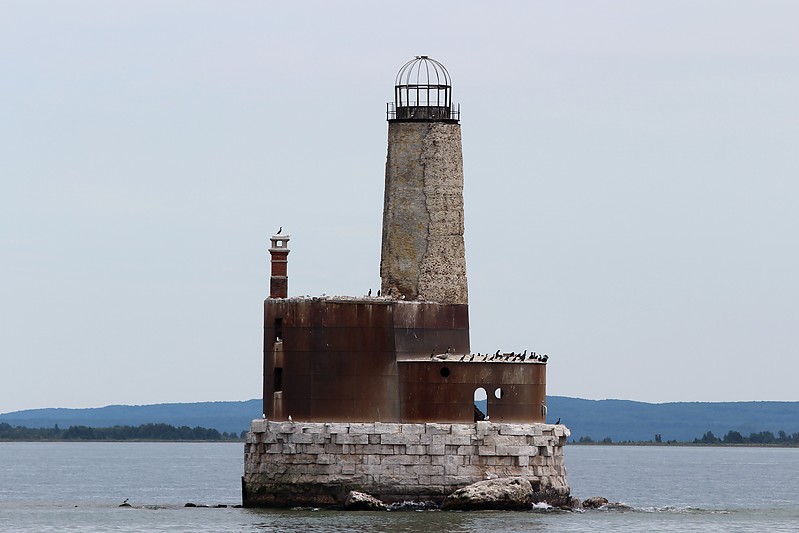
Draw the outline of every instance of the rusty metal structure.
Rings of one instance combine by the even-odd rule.
[[[403,288],[375,297],[287,297],[287,236],[274,235],[272,239],[272,276],[270,297],[264,301],[263,413],[267,419],[318,422],[390,422],[409,423],[432,422],[467,423],[486,418],[499,422],[530,423],[546,421],[546,360],[514,353],[473,354],[470,349],[468,304],[465,296],[434,301],[424,294],[448,294],[439,286],[447,281],[448,267],[429,283],[407,298]],[[401,67],[396,79],[394,106],[389,105],[389,121],[459,125],[459,108],[452,107],[450,75],[442,64],[426,56],[418,56]],[[425,215],[434,221],[451,218],[455,227],[463,227],[462,194],[456,185],[452,190],[461,195],[460,201],[443,201],[428,207]],[[437,247],[425,241],[434,238],[426,234],[404,240],[422,248],[424,260],[436,267],[449,259],[436,263],[435,253],[446,254],[452,245],[463,255],[462,242],[447,242]],[[386,193],[385,213],[392,209],[400,213],[391,223],[414,228],[413,208],[394,205],[394,197]],[[475,407],[475,392],[481,388],[487,396],[487,414]],[[460,132],[458,128],[456,147],[452,159],[460,162]],[[416,135],[416,128],[404,128],[403,136]],[[390,135],[389,152],[405,149],[393,147]],[[401,184],[407,190],[412,179]],[[421,144],[410,138],[408,145]],[[465,285],[465,269],[460,281]]]

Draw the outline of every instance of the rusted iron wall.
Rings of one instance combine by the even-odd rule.
[[[399,373],[403,422],[419,422],[432,421],[465,423],[474,421],[474,392],[481,386],[487,393],[488,413],[491,421],[521,423],[545,422],[542,406],[546,393],[546,365],[532,362],[519,363],[462,361],[454,358],[445,361],[399,362]],[[500,398],[495,394],[498,389]]]
[[[483,386],[489,395],[489,414],[492,420],[515,422],[543,422],[540,405],[545,398],[545,365],[530,363],[431,361],[431,354],[469,353],[468,305],[443,304],[376,299],[298,299],[269,299],[265,301],[264,344],[264,414],[271,419],[280,420],[289,417],[303,421],[473,422],[473,395],[476,387]],[[503,398],[492,397],[497,386],[504,390]]]
[[[397,420],[399,415],[396,359],[394,354],[391,304],[376,299],[372,301],[332,301],[324,299],[289,299],[285,300],[265,300],[264,389],[264,412],[268,418],[287,417],[309,421],[352,421]],[[283,360],[281,382],[282,414],[272,409],[275,390],[275,365],[274,346],[277,342],[281,344]]]
[[[469,328],[468,305],[462,304],[444,304],[421,302],[396,302],[392,305],[393,311],[396,356],[402,359],[409,358],[428,359],[432,353],[445,353],[449,348],[452,352],[468,353],[470,349],[469,338]]]

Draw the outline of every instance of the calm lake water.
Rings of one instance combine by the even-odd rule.
[[[431,531],[476,532],[681,531],[724,532],[747,531],[799,531],[799,449],[664,447],[575,446],[566,447],[568,475],[573,494],[581,498],[597,495],[632,506],[626,511],[587,511],[582,513],[488,512],[467,513],[438,511],[375,513],[293,510],[270,511],[227,508],[184,508],[186,502],[210,505],[240,503],[243,445],[236,443],[0,443],[0,531],[109,531],[132,532],[170,531],[295,532],[408,532]],[[127,498],[133,507],[119,509],[118,505]]]

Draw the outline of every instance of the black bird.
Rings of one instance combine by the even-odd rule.
[[[527,353],[527,349],[525,349],[522,355],[522,361],[525,357],[526,359]]]
[[[485,354],[483,357],[482,361],[486,361],[488,358],[488,354]]]
[[[368,292],[368,296],[371,297],[372,293],[372,289],[370,288]]]
[[[494,355],[495,358],[498,358],[500,355],[500,350],[498,349]]]
[[[435,351],[434,350],[431,354],[430,359],[433,359],[435,355]]]
[[[561,420],[560,416],[555,423],[555,425],[560,425],[561,421]]]
[[[549,357],[547,354],[543,354],[539,359],[543,362],[546,363]]]
[[[282,230],[283,229],[281,225],[278,231],[277,230],[277,235],[280,235],[282,231]]]
[[[472,354],[471,355],[469,359],[469,361],[473,361],[475,356],[476,355]]]
[[[381,295],[381,290],[379,289],[377,293],[377,296],[380,297]]]
[[[460,361],[464,361],[464,360],[466,356],[466,354],[463,354],[461,358],[460,357]]]

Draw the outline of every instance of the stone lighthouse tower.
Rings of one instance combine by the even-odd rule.
[[[421,300],[450,304],[468,304],[468,294],[465,261],[462,150],[458,108],[452,106],[450,74],[442,64],[426,56],[418,56],[401,67],[396,77],[394,102],[388,104],[388,151],[386,167],[382,246],[380,272],[383,295],[410,300]]]

